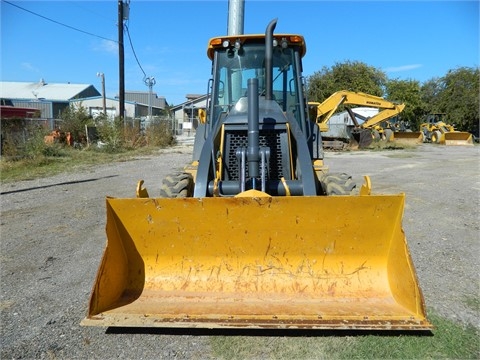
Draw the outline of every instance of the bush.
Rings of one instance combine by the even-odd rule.
[[[123,135],[124,133],[124,147],[127,149],[137,149],[143,147],[147,145],[144,133],[141,129],[141,125],[140,120],[127,120],[124,124]]]
[[[113,152],[117,152],[125,150],[137,149],[144,146],[157,147],[167,147],[175,144],[175,140],[171,128],[171,122],[166,119],[155,119],[149,122],[145,129],[142,130],[140,121],[129,119],[123,122],[120,118],[116,118],[113,122],[105,117],[97,118],[97,130],[102,151]]]
[[[36,159],[44,157],[61,157],[66,156],[66,152],[63,144],[58,142],[50,143],[45,143],[45,136],[47,133],[44,128],[34,128],[29,133],[29,137],[26,142],[25,145],[23,156],[24,157],[32,159]]]
[[[104,116],[100,116],[96,118],[98,138],[99,142],[99,148],[103,151],[113,153],[123,149],[123,145],[124,141],[122,132],[123,125],[121,121],[121,118],[117,117],[113,122],[108,117]]]
[[[156,118],[149,122],[144,130],[141,125],[141,121],[137,119],[128,119],[124,121],[118,117],[113,120],[102,114],[94,120],[84,107],[72,105],[62,113],[61,125],[57,130],[57,135],[48,142],[44,136],[53,134],[41,126],[31,126],[26,120],[16,119],[10,123],[2,121],[2,153],[6,160],[29,159],[37,160],[42,157],[49,158],[70,155],[67,150],[70,144],[77,149],[85,148],[87,137],[87,131],[92,130],[89,140],[98,141],[96,146],[89,149],[90,150],[113,154],[145,147],[165,147],[175,145],[175,140],[171,126],[171,120],[164,118]],[[67,144],[67,135],[68,131],[73,137],[74,143]]]
[[[53,157],[64,156],[65,152],[63,146],[57,143],[47,144],[45,141],[45,136],[49,132],[42,126],[30,125],[26,122],[18,118],[16,121],[16,128],[11,127],[7,129],[5,127],[2,136],[2,155],[9,160],[32,159],[36,159],[44,157]],[[18,124],[22,124],[22,127],[18,127]]]
[[[70,132],[73,137],[74,142],[85,145],[86,139],[85,127],[90,125],[94,125],[94,121],[92,117],[88,114],[87,109],[81,105],[76,106],[72,104],[62,112],[61,117],[62,120],[61,131],[66,134],[66,133]]]
[[[171,126],[171,121],[168,119],[155,119],[148,125],[145,131],[146,143],[150,146],[154,146],[165,147],[170,146],[175,144],[175,138],[174,138]]]
[[[25,142],[28,137],[29,129],[28,125],[25,119],[14,118],[12,119],[2,119],[1,134],[1,155],[8,158],[15,159],[23,156],[21,153],[25,146]]]

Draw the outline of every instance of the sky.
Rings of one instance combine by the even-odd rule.
[[[479,67],[479,1],[343,1],[245,0],[244,33],[264,33],[267,25],[272,19],[278,18],[275,33],[292,33],[304,35],[307,46],[307,53],[303,60],[303,74],[308,77],[318,71],[349,61],[361,62],[385,72],[389,79],[426,81],[446,75],[448,71],[463,67]],[[118,1],[29,1],[1,0],[1,54],[0,81],[35,82],[92,84],[101,92],[101,78],[96,73],[104,73],[106,97],[115,97],[119,92],[118,19]],[[164,97],[171,106],[186,102],[186,94],[205,94],[211,73],[211,63],[206,54],[208,39],[227,34],[228,0],[202,1],[130,0],[129,17],[125,22],[128,32],[124,31],[125,91],[149,91],[144,77],[155,78],[154,92]]]

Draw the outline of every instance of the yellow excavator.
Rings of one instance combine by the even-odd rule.
[[[345,90],[341,90],[334,93],[321,103],[317,102],[309,102],[310,115],[316,122],[319,127],[321,132],[325,133],[329,131],[328,123],[333,115],[341,105],[357,105],[381,109],[378,114],[366,119],[363,123],[359,124],[356,116],[349,107],[345,107],[354,125],[351,135],[355,141],[361,148],[370,145],[374,138],[381,138],[387,141],[394,141],[396,133],[390,128],[381,126],[381,124],[401,113],[406,106],[403,104],[398,104],[388,101],[381,97],[376,96],[360,92],[354,92]],[[421,143],[421,133],[416,136]]]
[[[425,122],[421,124],[420,128],[423,134],[424,142],[447,145],[473,145],[473,135],[467,132],[456,131],[453,125],[448,124],[445,122],[446,114],[442,113],[433,113],[427,115]]]
[[[432,326],[426,317],[425,306],[402,225],[405,194],[372,195],[369,177],[358,191],[350,176],[344,173],[331,173],[324,163],[321,132],[314,122],[309,120],[301,71],[306,48],[304,37],[294,34],[274,34],[276,19],[269,23],[264,34],[213,37],[208,44],[207,54],[213,63],[206,110],[199,117],[202,122],[197,129],[192,162],[181,171],[164,178],[159,197],[150,197],[141,180],[137,183],[137,198],[107,198],[106,246],[93,287],[87,314],[82,324],[88,326],[266,329],[430,330]]]

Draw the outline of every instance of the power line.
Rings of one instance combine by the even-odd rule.
[[[103,12],[99,12],[95,10],[90,7],[88,7],[80,5],[81,4],[85,4],[83,3],[89,4],[89,1],[84,1],[81,3],[74,1],[68,3],[76,7],[82,10],[87,13],[89,13],[97,17],[112,23],[116,25],[116,19],[113,19],[108,16]]]
[[[71,26],[57,21],[44,16],[29,10],[5,0],[1,1],[4,2],[10,5],[32,14],[39,17],[54,23],[85,34],[99,38],[105,40],[113,42],[118,43],[118,41],[107,38],[88,32]]]
[[[137,62],[137,63],[144,75],[144,79],[145,78],[147,77],[145,72],[142,67],[138,59],[134,48],[133,45],[130,35],[128,26],[125,24],[124,26],[126,30],[126,31],[129,41],[133,54]]]

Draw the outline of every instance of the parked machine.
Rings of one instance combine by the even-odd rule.
[[[357,116],[348,106],[346,109],[355,125],[350,131],[351,136],[350,140],[353,141],[361,147],[369,146],[375,138],[381,138],[388,141],[393,141],[394,137],[393,132],[390,128],[382,126],[389,119],[396,116],[402,112],[405,106],[404,104],[398,104],[388,101],[381,97],[376,96],[360,92],[355,92],[344,90],[336,92],[321,103],[317,102],[308,102],[311,116],[315,120],[319,127],[321,132],[325,133],[329,130],[328,123],[332,116],[341,105],[355,105],[364,106],[381,109],[378,114],[366,119],[361,125],[357,121]],[[334,139],[327,139],[336,148],[339,140]]]
[[[271,329],[345,329],[428,330],[432,326],[426,318],[424,302],[402,227],[402,218],[405,195],[372,195],[368,176],[357,195],[350,175],[330,173],[324,163],[321,132],[318,126],[308,118],[308,107],[305,101],[301,62],[306,50],[304,37],[293,34],[274,34],[275,20],[268,25],[265,35],[240,35],[215,37],[208,42],[207,55],[213,61],[206,112],[199,117],[204,120],[197,130],[192,161],[183,171],[166,177],[161,188],[162,197],[150,197],[141,180],[137,187],[137,198],[107,198],[107,243],[93,288],[87,316],[81,324],[91,326]]]
[[[397,120],[388,120],[388,127],[393,131],[392,140],[399,142],[419,144],[423,143],[423,136],[422,132],[418,131],[413,131],[410,127],[409,121],[405,121],[396,119]]]
[[[421,124],[420,128],[423,134],[424,143],[425,142],[447,145],[473,145],[473,137],[471,133],[456,131],[453,126],[445,122],[446,114],[442,113],[433,113],[427,115],[425,122]]]

